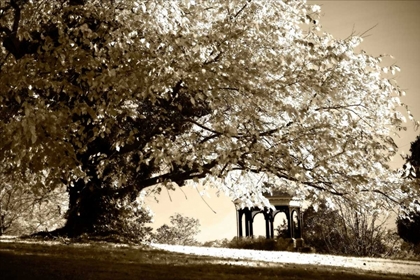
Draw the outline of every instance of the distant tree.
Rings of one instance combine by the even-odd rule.
[[[26,183],[12,186],[33,191],[66,188],[69,199],[65,225],[54,233],[72,237],[106,234],[111,221],[121,209],[119,205],[130,205],[144,189],[176,188],[192,181],[223,180],[238,172],[242,175],[258,173],[268,180],[286,184],[308,199],[316,200],[320,193],[358,201],[365,204],[375,201],[378,207],[399,203],[407,194],[399,191],[401,177],[388,168],[388,161],[398,150],[390,135],[404,128],[399,97],[403,92],[390,76],[400,68],[381,63],[382,56],[372,56],[356,50],[363,38],[354,34],[345,39],[335,39],[317,25],[321,12],[320,7],[301,1],[198,0],[154,1],[132,0],[52,0],[48,1],[2,0],[0,7],[0,172],[9,176],[23,175]],[[261,184],[235,184],[231,187],[221,183],[216,185],[234,199],[245,196],[244,203],[264,202]]]
[[[200,231],[200,225],[199,220],[191,217],[186,217],[178,213],[170,217],[170,225],[165,224],[158,228],[154,238],[158,243],[178,245],[195,245],[198,243],[195,238]]]
[[[411,204],[411,208],[404,208],[401,214],[397,219],[397,227],[399,236],[405,241],[417,247],[416,252],[420,253],[420,197],[416,197]],[[420,134],[411,144],[410,151],[410,155],[406,155],[406,163],[404,167],[407,171],[406,173],[410,180],[415,183],[413,184],[420,188]]]

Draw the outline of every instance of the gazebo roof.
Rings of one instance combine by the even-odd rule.
[[[282,190],[274,190],[271,195],[267,193],[263,195],[269,200],[270,204],[274,206],[296,206],[300,207],[301,201],[301,200],[294,197],[294,195],[289,192]]]
[[[277,189],[271,185],[270,186],[272,189],[272,193],[264,193],[263,196],[268,199],[271,205],[276,206],[291,206],[300,207],[302,202],[302,200],[295,197],[295,193],[289,191],[285,189]],[[241,204],[242,199],[238,198],[234,201],[233,201],[235,205],[237,205]]]
[[[289,198],[293,198],[294,195],[291,193],[285,190],[274,190],[273,189],[272,194],[266,193],[263,194],[265,197],[269,199],[271,197],[278,197]]]

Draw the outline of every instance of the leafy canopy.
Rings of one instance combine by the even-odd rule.
[[[246,205],[263,200],[262,185],[253,181],[268,181],[295,189],[297,194],[314,200],[331,194],[379,206],[391,202],[399,202],[411,194],[399,190],[400,176],[389,170],[387,163],[398,150],[391,136],[403,128],[404,116],[398,109],[406,107],[398,99],[403,93],[392,77],[398,66],[382,66],[382,57],[354,51],[363,39],[353,35],[341,41],[322,31],[318,21],[321,7],[303,1],[187,0],[170,1],[112,0],[65,0],[57,1],[7,0],[0,3],[0,132],[0,157],[1,171],[11,178],[23,175],[34,192],[65,184],[70,192],[78,184],[84,184],[79,190],[90,190],[103,197],[134,195],[147,187],[184,185],[187,180],[206,179],[209,184],[214,178],[227,179],[223,185],[217,180],[216,185],[234,199],[241,197]],[[239,185],[236,179],[254,179]],[[70,208],[79,200],[70,198]]]

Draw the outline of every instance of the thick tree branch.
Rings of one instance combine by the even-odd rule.
[[[316,108],[315,111],[326,110],[334,110],[347,109],[351,107],[362,107],[366,109],[368,109],[363,104],[359,103],[360,104],[354,104],[342,105],[328,106],[324,106]]]
[[[9,28],[1,26],[0,27],[0,33],[6,33],[7,36],[10,36],[12,32]]]
[[[186,121],[190,122],[205,130],[213,133],[214,134],[218,135],[222,135],[223,133],[212,129],[203,125],[196,121],[190,118],[186,119]]]
[[[377,193],[383,196],[390,201],[396,204],[397,205],[401,205],[401,203],[382,191],[377,189],[370,190],[366,189],[360,191],[363,192],[370,192]]]
[[[6,33],[6,38],[3,38],[3,46],[11,53],[12,53],[15,59],[19,59],[28,53],[34,53],[34,48],[31,43],[26,40],[20,40],[17,35],[21,19],[21,9],[22,9],[21,5],[24,5],[28,0],[17,1],[19,0],[11,0],[10,5],[14,10],[14,15],[13,19],[12,30],[4,27],[0,27],[0,31]]]
[[[12,32],[14,35],[16,37],[19,26],[20,21],[21,17],[21,8],[18,3],[18,0],[11,0],[10,4],[13,8],[15,12],[14,19],[12,27]]]
[[[182,172],[171,172],[144,180],[141,183],[142,189],[149,186],[155,185],[155,184],[169,180],[175,182],[188,180],[196,178],[203,178],[210,173],[212,168],[218,164],[218,160],[214,160],[209,163],[201,166],[196,166],[195,168],[189,169],[186,167],[186,171]]]
[[[249,1],[243,5],[233,16],[233,18],[237,18],[245,9],[248,5],[248,2],[252,2],[250,1]]]

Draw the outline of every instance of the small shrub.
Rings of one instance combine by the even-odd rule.
[[[316,253],[316,249],[312,247],[308,246],[303,246],[305,247],[298,248],[298,252],[303,253]]]
[[[223,248],[227,248],[230,241],[226,238],[222,239],[207,241],[201,244],[202,247],[208,247]]]
[[[393,259],[399,259],[416,261],[420,261],[420,246],[414,246],[413,244],[406,242],[401,239],[399,243],[396,247],[394,251],[390,254],[386,256],[385,257]]]
[[[235,237],[227,244],[227,248],[246,249],[256,250],[273,251],[295,251],[293,244],[293,240],[291,238],[287,238],[267,239],[261,236],[260,237],[254,238],[247,237],[241,238]]]

